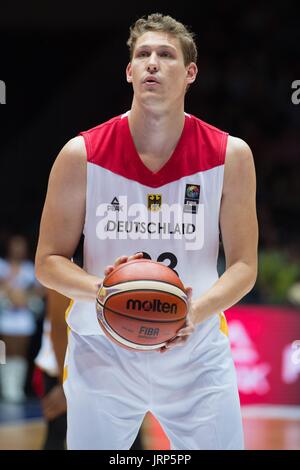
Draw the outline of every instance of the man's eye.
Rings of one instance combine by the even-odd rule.
[[[146,51],[142,51],[138,53],[138,57],[146,57],[147,56],[147,52]]]
[[[163,57],[172,57],[170,53],[165,51],[163,53],[162,51],[160,55]]]

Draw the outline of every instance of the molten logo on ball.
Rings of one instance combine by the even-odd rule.
[[[136,309],[140,311],[142,310],[146,311],[159,312],[168,313],[172,313],[176,314],[177,312],[177,305],[175,304],[171,304],[167,302],[161,302],[160,299],[155,299],[152,301],[144,300],[146,301],[141,301],[137,299],[130,299],[127,301],[126,308],[128,310],[136,310]]]

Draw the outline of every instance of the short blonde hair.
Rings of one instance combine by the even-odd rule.
[[[146,32],[151,31],[165,32],[170,34],[177,38],[180,42],[183,54],[185,67],[192,62],[197,62],[197,48],[194,39],[196,35],[187,28],[187,27],[170,16],[166,16],[160,13],[155,13],[139,19],[130,27],[130,35],[127,43],[130,53],[130,60],[132,60],[135,46],[138,38]]]

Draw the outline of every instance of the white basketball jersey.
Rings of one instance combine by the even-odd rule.
[[[130,132],[127,113],[82,133],[87,148],[87,176],[86,215],[84,227],[84,270],[103,279],[105,267],[114,263],[115,259],[122,255],[131,255],[138,252],[144,252],[144,256],[163,263],[175,270],[184,284],[193,288],[193,298],[198,297],[210,288],[218,279],[217,264],[219,245],[219,215],[223,184],[224,164],[228,134],[190,115],[185,115],[185,122],[181,137],[171,157],[159,171],[154,173],[144,165],[137,152]],[[95,302],[75,301],[69,310],[66,323],[78,334],[87,335],[103,334],[97,320]]]

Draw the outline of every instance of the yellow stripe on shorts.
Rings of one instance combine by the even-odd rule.
[[[228,329],[227,321],[225,316],[223,312],[221,312],[220,314],[219,312],[220,326],[220,331],[225,335],[228,337],[229,334]]]
[[[65,315],[65,321],[67,321],[67,318],[70,311],[74,303],[74,300],[71,300],[66,310]],[[67,380],[68,376],[68,367],[69,366],[65,365],[63,371],[63,383]],[[69,335],[71,331],[71,330],[68,324],[67,327],[67,336],[69,342]],[[68,348],[67,346],[66,355],[67,357],[68,352]]]
[[[66,310],[65,315],[65,320],[67,320],[67,318],[72,307],[74,303],[74,302],[73,298],[71,301],[70,299],[70,302]]]
[[[68,367],[67,364],[64,368],[63,373],[63,383],[67,380],[68,376]]]

